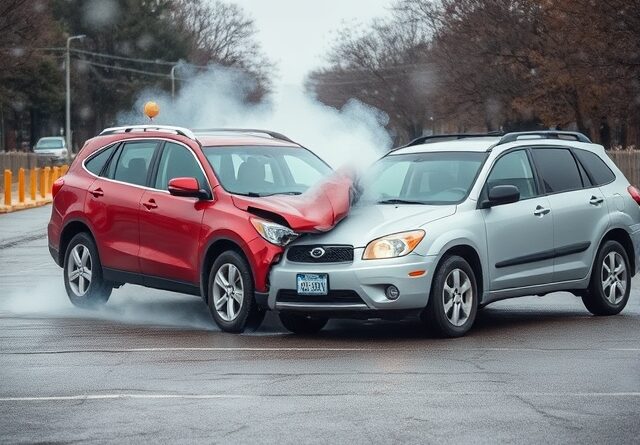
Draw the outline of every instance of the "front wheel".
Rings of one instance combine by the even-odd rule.
[[[64,283],[67,294],[72,304],[78,307],[89,308],[94,308],[104,304],[108,301],[112,290],[111,284],[103,279],[102,268],[96,245],[91,236],[86,233],[79,233],[72,238],[65,252],[64,265]]]
[[[460,337],[467,333],[475,321],[479,299],[477,283],[473,270],[464,258],[457,256],[449,256],[442,261],[437,270],[433,281],[428,304],[423,313],[421,318],[428,328],[438,335],[445,337]]]
[[[600,316],[617,314],[623,310],[629,299],[631,284],[631,275],[630,266],[627,254],[622,245],[615,241],[609,240],[604,243],[598,252],[593,269],[589,287],[582,297],[584,305],[592,314]]]
[[[320,331],[328,323],[328,318],[324,317],[320,317],[291,313],[280,313],[279,316],[281,322],[285,328],[292,332],[297,334],[308,335],[314,334]]]
[[[214,263],[209,274],[208,287],[208,305],[213,318],[220,329],[226,332],[237,333],[244,332],[246,328],[257,329],[264,318],[266,312],[256,305],[254,294],[254,282],[250,268],[245,259],[235,251],[227,251],[220,255]]]

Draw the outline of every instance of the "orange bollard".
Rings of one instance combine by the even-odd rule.
[[[30,199],[33,201],[37,200],[36,199],[37,187],[37,175],[39,171],[39,169],[35,168],[36,169],[32,168],[30,171],[29,177],[30,181]]]
[[[8,169],[4,171],[4,188],[5,186],[4,195],[4,204],[7,206],[11,206],[12,202],[12,172]]]
[[[51,189],[50,178],[51,180],[51,168],[47,166],[47,167],[44,168],[43,173],[44,171],[44,176],[43,181],[44,189],[41,189],[43,199],[46,195]]]
[[[18,191],[19,203],[24,203],[25,201],[25,172],[24,168],[20,168],[19,170],[18,179]]]
[[[61,168],[61,176],[63,176],[68,172],[69,166],[65,164]]]
[[[54,167],[53,168],[53,178],[51,185],[60,177],[60,167],[56,166]]]
[[[46,196],[46,169],[40,169],[39,176],[39,186],[40,196],[43,198],[47,197]]]
[[[47,193],[51,193],[52,189],[53,182],[55,181],[54,174],[55,176],[55,167],[50,167],[49,170],[48,180],[47,189]]]

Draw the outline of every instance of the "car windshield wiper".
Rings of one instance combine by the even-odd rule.
[[[264,193],[264,194],[253,192],[239,193],[235,193],[242,196],[255,197],[266,197],[278,195],[301,195],[302,193],[303,192],[291,191],[290,192],[286,192]]]
[[[386,199],[384,200],[380,200],[376,202],[379,204],[407,204],[418,205],[422,205],[425,203],[421,201],[406,200],[404,199]]]
[[[293,191],[288,191],[284,192],[278,192],[266,194],[262,194],[261,196],[266,197],[266,196],[285,195],[301,195],[302,193],[303,192]]]

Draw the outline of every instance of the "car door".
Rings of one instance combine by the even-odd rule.
[[[85,204],[85,213],[90,220],[95,233],[103,267],[120,271],[139,273],[140,267],[138,258],[139,248],[139,205],[144,192],[150,165],[158,145],[157,141],[132,141],[121,144],[111,157],[108,165],[104,167],[100,175],[90,187]]]
[[[488,208],[481,211],[485,222],[490,279],[490,290],[494,291],[545,284],[551,281],[553,276],[553,216],[549,200],[545,196],[540,196],[529,156],[526,148],[506,153],[496,160],[487,179],[483,193],[485,197],[490,188],[497,185],[513,185],[519,188],[521,199],[517,202]]]
[[[586,277],[590,270],[600,236],[608,224],[609,216],[603,193],[598,187],[592,186],[590,180],[582,167],[576,160],[571,150],[567,148],[540,147],[531,150],[537,171],[554,213],[554,281],[558,282],[580,279]]]
[[[155,277],[185,283],[194,284],[199,282],[198,267],[199,240],[204,210],[211,202],[189,197],[180,197],[169,194],[167,185],[171,179],[181,177],[195,177],[202,188],[211,191],[203,170],[194,153],[188,147],[178,143],[166,142],[162,148],[149,190],[145,191],[140,202],[140,260],[141,268],[146,280],[151,280]]]

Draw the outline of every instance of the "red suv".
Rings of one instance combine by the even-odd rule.
[[[84,145],[65,176],[53,185],[53,209],[48,229],[49,249],[56,263],[63,268],[66,291],[73,305],[88,307],[106,303],[113,289],[127,283],[203,296],[219,328],[231,332],[241,332],[247,327],[257,327],[265,315],[269,268],[279,261],[284,247],[301,233],[329,230],[348,213],[350,202],[350,178],[332,174],[331,168],[313,153],[279,133],[257,130],[210,130],[199,132],[176,127],[152,126],[133,126],[107,129]]]

